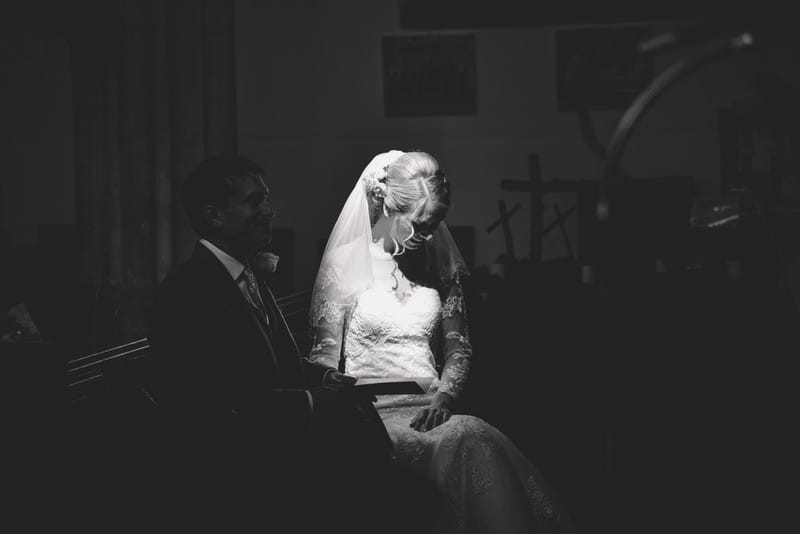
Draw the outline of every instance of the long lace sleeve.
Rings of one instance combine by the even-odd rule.
[[[311,363],[332,368],[338,368],[340,359],[345,319],[350,306],[336,297],[337,282],[340,276],[336,268],[331,267],[318,274],[314,297],[312,300],[309,319],[311,328],[312,344],[308,359]]]
[[[316,278],[312,295],[309,317],[312,346],[308,359],[311,363],[337,369],[344,365],[340,360],[346,323],[356,298],[372,281],[372,270],[369,252],[360,252],[369,246],[366,238],[362,244],[358,239],[326,251]]]
[[[464,387],[470,371],[472,354],[472,347],[470,342],[463,288],[460,282],[457,278],[450,288],[444,300],[442,308],[442,327],[444,346],[443,354],[444,360],[439,391],[450,394],[453,398],[458,398]]]

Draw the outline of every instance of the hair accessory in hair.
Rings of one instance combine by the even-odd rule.
[[[363,179],[366,185],[368,191],[369,191],[379,198],[385,198],[387,189],[386,181],[387,175],[386,169],[385,167],[368,174]]]
[[[388,175],[387,168],[389,166],[384,166],[383,168],[375,172],[375,177],[378,182],[385,183]]]

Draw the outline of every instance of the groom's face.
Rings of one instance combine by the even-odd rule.
[[[222,232],[225,238],[240,251],[249,254],[264,248],[272,239],[271,226],[271,219],[275,216],[270,201],[270,192],[262,177],[258,176],[248,175],[242,177],[232,178],[230,186],[231,193],[226,207],[220,211],[223,219]]]

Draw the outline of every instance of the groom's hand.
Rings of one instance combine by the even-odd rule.
[[[424,408],[414,417],[409,426],[420,432],[425,432],[438,426],[449,420],[452,414],[451,408],[453,400],[448,393],[438,392],[434,397],[431,403],[428,407]]]

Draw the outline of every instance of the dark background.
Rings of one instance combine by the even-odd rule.
[[[798,400],[797,293],[800,281],[797,256],[800,179],[798,104],[800,73],[798,33],[785,14],[755,5],[719,13],[665,3],[631,10],[528,2],[237,2],[39,2],[20,3],[2,17],[2,144],[5,167],[0,185],[0,308],[24,303],[41,335],[32,338],[8,318],[1,347],[20,407],[49,392],[67,360],[144,337],[154,287],[172,265],[186,257],[194,238],[171,196],[172,185],[205,156],[237,152],[266,167],[278,213],[274,250],[282,256],[274,287],[281,296],[311,288],[321,247],[352,183],[373,154],[394,148],[427,150],[437,157],[453,183],[454,205],[448,220],[473,269],[470,312],[476,364],[466,406],[503,430],[541,467],[587,532],[708,532],[753,525],[756,530],[790,531],[794,517]],[[714,61],[665,91],[637,124],[622,161],[626,179],[610,190],[611,218],[603,225],[594,217],[604,148],[642,79],[623,74],[656,76],[709,41],[749,29],[758,45],[750,52]],[[657,35],[674,30],[683,44],[649,56],[620,50],[620,77],[594,65],[563,93],[564,34],[580,49],[580,36],[600,36]],[[407,93],[386,86],[398,73],[388,71],[386,43],[423,43],[404,59]],[[448,58],[439,45],[454,35],[468,36],[449,68],[424,70],[428,90],[413,90],[415,68]],[[690,222],[715,217],[692,206],[735,204],[736,223],[713,227]],[[530,156],[536,154],[543,188],[540,198],[502,186],[505,179],[527,182],[535,167]],[[517,208],[503,233],[497,200]],[[470,66],[463,83],[456,82],[460,62]]]

